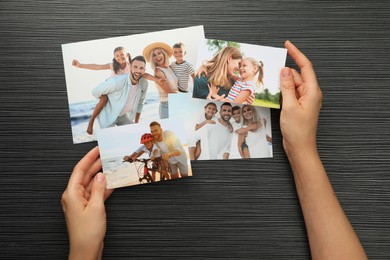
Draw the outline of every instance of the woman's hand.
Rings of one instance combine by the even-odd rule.
[[[262,123],[260,122],[256,122],[258,123],[255,123],[250,126],[249,127],[249,128],[251,132],[255,132],[262,127]]]
[[[319,115],[322,102],[322,93],[318,85],[315,73],[311,63],[291,42],[286,41],[285,45],[289,54],[300,68],[301,74],[291,68],[284,68],[281,72],[282,107],[280,121],[283,138],[283,145],[293,171],[297,192],[305,222],[311,253],[313,259],[367,259],[364,249],[341,207],[318,154],[316,142],[316,134]]]
[[[203,73],[206,77],[208,76],[206,67],[202,64],[199,68],[195,73],[195,77],[196,77],[200,78]]]
[[[167,80],[162,78],[159,78],[154,82],[160,85],[167,84]]]
[[[280,124],[283,137],[283,145],[287,155],[288,156],[295,153],[304,153],[308,151],[317,151],[316,140],[316,136],[319,113],[322,102],[322,93],[318,85],[315,73],[311,63],[291,42],[286,41],[285,45],[289,54],[300,68],[301,74],[295,70],[286,67],[281,72],[282,109],[280,119]]]
[[[79,162],[75,167],[69,180],[68,185],[62,196],[62,206],[65,216],[68,231],[70,247],[69,259],[97,259],[101,256],[103,248],[103,242],[106,231],[106,215],[104,202],[111,194],[113,190],[106,190],[106,181],[105,176],[102,172],[97,173],[101,168],[101,161],[99,157],[99,151],[97,146],[83,158]]]

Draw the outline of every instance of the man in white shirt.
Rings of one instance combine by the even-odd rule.
[[[131,60],[131,73],[117,76],[108,79],[93,89],[92,93],[97,99],[102,95],[107,95],[108,98],[107,103],[103,108],[98,117],[100,128],[112,127],[116,125],[122,125],[129,124],[138,119],[142,109],[148,85],[148,81],[141,77],[145,72],[146,63],[143,56],[138,56]]]
[[[215,124],[208,124],[203,127],[197,131],[195,137],[196,141],[200,140],[202,149],[201,153],[198,160],[206,160],[225,159],[229,159],[230,147],[233,134],[231,130],[231,126],[229,121],[232,116],[232,106],[230,102],[226,102],[221,105],[220,110],[220,117]]]
[[[153,136],[155,143],[160,150],[162,159],[164,160],[168,160],[170,164],[171,168],[171,175],[172,179],[178,178],[180,172],[181,177],[188,177],[188,169],[187,156],[181,143],[179,139],[175,135],[172,131],[167,130],[163,131],[160,124],[154,121],[154,122],[150,123],[150,131]]]

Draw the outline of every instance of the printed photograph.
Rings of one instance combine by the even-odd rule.
[[[107,180],[107,188],[115,188],[176,179],[191,176],[192,174],[188,150],[187,137],[182,118],[170,118],[160,120],[143,122],[116,127],[101,129],[97,132],[97,136],[102,164],[103,170]]]
[[[184,118],[185,127],[188,137],[188,145],[189,155],[191,160],[209,160],[263,158],[269,158],[273,157],[271,120],[270,113],[270,108],[258,107],[245,104],[234,104],[230,102],[225,102],[201,99],[193,99],[190,94],[169,95],[169,110],[171,115]],[[184,103],[186,105],[185,109],[182,109]]]
[[[199,45],[196,69],[196,77],[194,81],[193,97],[196,98],[214,100],[231,103],[274,108],[280,109],[280,81],[279,76],[281,69],[285,66],[287,51],[286,49],[219,40],[206,39]]]
[[[168,93],[192,92],[195,73],[194,68],[196,61],[199,43],[205,41],[203,26],[196,26],[184,28],[97,40],[72,43],[62,45],[62,49],[66,83],[73,139],[73,143],[82,143],[96,140],[96,131],[101,128],[107,128],[146,121],[164,119],[169,117],[168,108]]]

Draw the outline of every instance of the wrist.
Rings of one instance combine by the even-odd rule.
[[[71,244],[69,254],[68,260],[76,260],[80,259],[85,260],[94,260],[98,259],[99,253],[99,247],[93,246],[90,247],[86,246],[84,247],[79,245],[77,246],[72,246]]]
[[[315,158],[319,158],[319,156],[316,144],[303,146],[292,146],[286,145],[284,142],[284,149],[287,157],[292,167],[294,164],[298,164]]]

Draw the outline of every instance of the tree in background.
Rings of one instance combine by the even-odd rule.
[[[278,92],[275,94],[271,94],[269,90],[266,88],[261,92],[256,94],[255,97],[257,99],[262,100],[269,101],[276,104],[279,104],[280,100],[280,92]]]
[[[207,42],[207,44],[209,51],[213,52],[213,56],[217,54],[222,48],[229,46],[235,47],[239,49],[240,49],[240,44],[236,42],[219,40],[212,40],[208,39]]]

